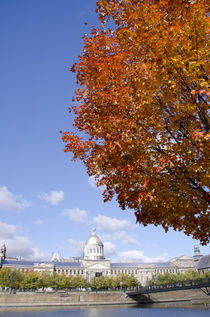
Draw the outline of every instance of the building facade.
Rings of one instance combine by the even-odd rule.
[[[181,256],[166,262],[152,263],[112,263],[109,258],[104,258],[104,246],[95,229],[92,229],[92,233],[86,241],[84,248],[84,255],[80,258],[76,258],[62,259],[58,253],[54,253],[50,262],[21,260],[14,258],[6,258],[6,245],[2,246],[0,254],[0,267],[9,267],[12,269],[17,269],[22,272],[35,271],[40,273],[46,271],[50,273],[56,272],[57,274],[74,275],[79,275],[85,277],[88,282],[92,280],[94,277],[103,276],[115,277],[119,274],[123,274],[134,275],[143,286],[147,285],[148,281],[159,274],[170,273],[183,273],[190,269],[194,269],[194,261],[193,257],[185,256]]]

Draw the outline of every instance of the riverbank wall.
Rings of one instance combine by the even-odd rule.
[[[0,307],[23,307],[54,306],[76,306],[97,305],[132,304],[136,304],[136,301],[126,296],[124,292],[119,291],[113,292],[103,291],[98,292],[82,292],[48,293],[17,292],[14,294],[0,294]]]
[[[138,295],[133,298],[136,302],[140,304],[145,303],[179,303],[183,302],[193,305],[204,305],[210,307],[210,297],[205,291],[207,290],[197,289],[188,289],[186,290],[178,290],[161,292],[146,294],[142,294]]]
[[[125,304],[127,305],[159,303],[180,303],[184,302],[193,305],[202,305],[210,307],[210,296],[208,296],[199,289],[194,290],[182,290],[159,293],[140,295],[133,299],[127,296],[127,294],[121,291],[111,291],[85,292],[45,293],[26,292],[6,293],[0,293],[0,308],[5,307],[33,307],[66,306],[79,306],[102,305],[120,305]]]

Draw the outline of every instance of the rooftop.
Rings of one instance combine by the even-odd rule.
[[[197,268],[198,270],[205,269],[210,269],[210,253],[209,255],[203,256],[201,257],[198,263]]]

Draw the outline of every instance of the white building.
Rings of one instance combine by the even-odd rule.
[[[76,258],[62,259],[58,253],[54,253],[52,259],[48,262],[28,261],[26,260],[10,259],[6,257],[6,246],[4,245],[1,250],[0,257],[0,267],[9,267],[13,269],[18,269],[23,272],[34,271],[43,272],[41,271],[55,272],[59,274],[74,275],[79,275],[85,277],[89,281],[95,277],[100,276],[108,276],[113,277],[119,274],[123,274],[134,275],[142,285],[146,285],[148,280],[152,279],[152,276],[167,273],[183,273],[190,269],[194,269],[194,262],[192,257],[186,256],[181,256],[167,262],[151,263],[112,263],[109,258],[104,258],[104,246],[100,238],[96,233],[96,229],[92,229],[92,233],[86,241],[84,249],[84,256],[81,258]]]

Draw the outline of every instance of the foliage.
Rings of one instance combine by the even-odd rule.
[[[35,272],[29,272],[25,274],[22,274],[22,278],[20,282],[20,288],[27,289],[36,289],[42,286],[41,282],[40,284],[41,279],[39,273]]]
[[[196,271],[192,270],[189,270],[184,273],[180,273],[174,274],[170,273],[160,274],[157,275],[157,281],[158,282],[154,283],[154,277],[149,281],[149,285],[151,286],[156,284],[157,285],[167,285],[179,283],[188,283],[193,281],[194,282],[198,282],[203,279],[207,279],[210,278],[210,272],[200,273]]]
[[[101,29],[93,28],[90,36],[84,36],[84,48],[78,62],[72,67],[72,71],[77,73],[77,82],[80,86],[75,95],[76,104],[72,107],[75,114],[74,127],[76,132],[64,132],[61,137],[66,144],[65,152],[73,152],[73,160],[79,158],[85,163],[89,175],[95,176],[98,186],[104,186],[104,201],[111,200],[115,194],[122,209],[134,209],[137,222],[144,225],[162,225],[166,232],[170,226],[200,240],[201,244],[207,244],[209,238],[208,187],[209,183],[208,176],[209,163],[208,158],[209,125],[208,116],[207,49],[208,21],[207,0],[153,0],[149,1],[125,0],[102,0],[97,2],[97,10],[101,24]]]
[[[11,287],[17,289],[33,289],[46,288],[50,287],[56,289],[69,289],[86,288],[90,286],[93,289],[112,289],[129,288],[131,289],[137,286],[142,286],[135,277],[134,275],[120,274],[114,277],[102,276],[96,277],[88,284],[85,278],[81,276],[76,276],[60,274],[55,273],[51,274],[46,272],[40,274],[37,272],[28,272],[22,273],[17,270],[12,271],[10,268],[2,268],[0,271],[0,287]],[[180,283],[188,283],[192,281],[198,282],[202,279],[210,279],[210,272],[206,272],[202,274],[192,270],[189,270],[184,273],[179,273],[175,274],[169,273],[161,274],[157,275],[157,282],[154,282],[154,276],[149,282],[149,286],[156,285],[160,285]]]
[[[88,285],[85,278],[80,276],[67,276],[63,274],[59,274],[55,273],[51,274],[46,272],[41,273],[35,272],[28,272],[22,273],[17,270],[12,271],[10,268],[2,268],[0,271],[0,287],[10,287],[18,289],[18,288],[25,289],[32,289],[47,288],[49,287],[55,289],[63,289],[67,288],[71,289],[78,288],[86,288]],[[12,278],[11,276],[12,273]]]
[[[91,280],[90,284],[91,288],[96,289],[107,289],[112,287],[112,279],[108,277],[102,276],[98,276],[100,277],[95,277],[95,278]]]
[[[125,288],[132,288],[136,286],[139,286],[140,284],[136,278],[132,275],[131,276],[124,274],[119,274],[115,277],[110,277],[104,276],[96,277],[90,282],[90,286],[94,289],[119,289],[120,287]]]
[[[80,276],[73,276],[71,275],[67,276],[64,274],[59,274],[55,273],[51,274],[47,272],[40,273],[36,272],[28,272],[22,273],[17,270],[12,271],[10,268],[2,268],[0,271],[0,287],[8,287],[26,289],[32,289],[47,288],[49,287],[55,289],[72,289],[92,287],[94,289],[113,289],[120,288],[120,282],[122,282],[121,286],[124,288],[131,288],[140,285],[137,279],[133,275],[129,276],[125,274],[117,275],[116,277],[112,277],[102,276],[94,278],[89,284],[84,277]],[[12,279],[10,278],[12,273]]]
[[[23,274],[20,271],[16,270],[13,271],[9,268],[5,267],[1,269],[0,270],[0,286],[3,287],[11,287],[16,289],[20,288],[20,285],[23,278]]]
[[[5,267],[1,269],[0,272],[0,286],[3,287],[9,287],[11,283],[11,269]]]

